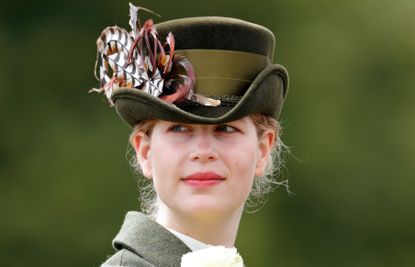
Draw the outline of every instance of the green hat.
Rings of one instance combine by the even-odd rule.
[[[181,65],[178,72],[183,79],[177,79],[189,85],[188,73],[189,78],[194,74],[194,92],[209,99],[220,100],[212,105],[196,101],[194,97],[187,97],[184,101],[170,102],[166,101],[165,93],[151,94],[148,89],[153,85],[165,88],[173,82],[167,80],[168,74],[163,79],[163,71],[153,75],[153,83],[140,86],[143,89],[131,88],[134,81],[126,79],[120,79],[119,86],[106,91],[107,97],[114,104],[118,114],[131,126],[135,126],[139,121],[147,119],[158,119],[188,123],[201,124],[217,124],[233,121],[254,113],[262,113],[278,119],[288,88],[288,73],[282,65],[272,63],[275,44],[275,38],[272,32],[264,27],[238,19],[221,17],[196,17],[168,21],[155,25],[155,29],[158,35],[153,35],[150,30],[148,36],[157,36],[159,41],[167,39],[167,43],[174,55],[185,58],[193,67],[190,72],[186,72],[185,64]],[[136,34],[130,41],[140,41],[145,44],[145,35]],[[129,57],[134,55],[135,51],[129,50],[123,61],[127,67]],[[140,61],[151,65],[151,51],[146,53],[149,59]],[[164,64],[169,60],[168,56],[156,58]],[[101,85],[111,82],[108,76],[104,80],[101,74]],[[100,50],[99,40],[106,41],[102,34],[97,43]],[[100,68],[100,74],[106,73],[105,68]],[[143,28],[152,26],[151,21],[148,25],[144,24]],[[170,31],[175,38],[171,40]]]

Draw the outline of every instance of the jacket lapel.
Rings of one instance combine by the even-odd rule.
[[[113,246],[118,250],[125,248],[133,252],[145,260],[157,266],[180,266],[181,259],[182,255],[191,251],[182,241],[162,226],[141,213],[137,212],[128,212],[120,231],[113,241]]]

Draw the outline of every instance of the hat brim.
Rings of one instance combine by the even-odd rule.
[[[111,98],[115,105],[117,112],[126,123],[133,127],[143,120],[154,119],[195,124],[220,124],[236,120],[244,117],[248,115],[258,113],[268,115],[278,119],[288,88],[288,73],[284,67],[278,64],[271,64],[263,69],[257,76],[246,91],[239,102],[234,107],[226,106],[211,107],[207,106],[176,106],[141,90],[129,88],[121,88],[114,90]]]

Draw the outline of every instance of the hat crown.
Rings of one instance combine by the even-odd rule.
[[[238,19],[226,17],[191,17],[172,20],[156,24],[156,28],[161,40],[165,39],[168,33],[172,32],[175,37],[177,50],[196,49],[229,50],[252,53],[266,56],[272,62],[275,45],[275,36],[270,30],[260,25]]]

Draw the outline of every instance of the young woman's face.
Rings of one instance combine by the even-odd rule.
[[[160,200],[173,212],[187,216],[195,216],[218,215],[242,210],[243,205],[247,198],[252,186],[254,176],[262,176],[265,168],[275,135],[273,130],[266,131],[262,137],[258,137],[255,126],[249,116],[235,121],[221,125],[203,125],[187,124],[164,121],[157,121],[150,137],[140,134],[136,135],[134,141],[137,154],[145,176],[153,180],[156,191]]]

